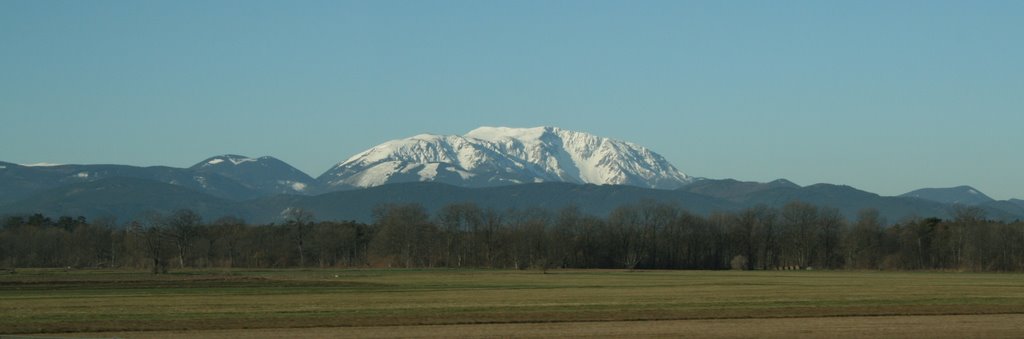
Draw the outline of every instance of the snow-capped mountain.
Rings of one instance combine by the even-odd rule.
[[[520,128],[480,127],[462,136],[423,134],[404,139],[389,141],[355,155],[324,173],[317,180],[329,189],[372,187],[390,183],[426,181],[440,182],[469,187],[478,187],[537,182],[560,182],[607,185],[627,185],[663,189],[675,189],[691,181],[690,177],[678,170],[661,156],[641,146],[631,143],[553,127]]]
[[[228,154],[209,158],[192,166],[190,170],[199,173],[215,173],[234,180],[252,189],[268,194],[307,194],[313,190],[314,179],[288,164],[273,157],[267,156],[256,158],[251,158],[239,155]]]

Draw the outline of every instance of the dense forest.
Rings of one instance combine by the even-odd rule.
[[[926,217],[888,224],[873,210],[864,210],[850,222],[835,209],[794,202],[777,209],[761,206],[736,212],[698,216],[673,205],[648,201],[619,207],[604,218],[585,215],[576,208],[497,211],[466,204],[447,205],[432,216],[420,205],[382,205],[375,209],[373,223],[319,221],[304,209],[290,209],[282,214],[281,224],[251,225],[231,216],[205,222],[195,211],[180,210],[168,215],[153,214],[121,225],[114,220],[61,217],[56,220],[40,215],[5,217],[0,232],[0,269],[14,273],[18,267],[105,268],[147,269],[157,274],[180,268],[389,267],[511,268],[545,270],[556,268],[689,269],[735,269],[756,270],[801,269],[1024,271],[1024,223],[991,222],[980,208],[956,206],[949,221]]]

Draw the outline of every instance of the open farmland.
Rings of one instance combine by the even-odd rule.
[[[142,272],[35,270],[0,276],[0,334],[75,333],[82,336],[175,337],[189,330],[189,336],[353,336],[568,336],[621,336],[626,334],[726,336],[761,335],[837,335],[1010,336],[1024,332],[1024,275],[1013,274],[783,271],[667,271],[555,270],[545,274],[538,271],[473,270],[274,270],[182,271],[166,275],[153,275]]]

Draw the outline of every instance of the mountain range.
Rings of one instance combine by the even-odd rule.
[[[267,156],[254,158],[238,155],[219,155],[199,162],[189,168],[128,166],[124,165],[61,165],[31,166],[0,162],[0,215],[37,213],[91,217],[112,216],[123,221],[140,218],[151,212],[165,213],[181,208],[193,209],[208,218],[230,215],[261,223],[278,221],[280,212],[290,207],[306,207],[321,219],[370,221],[373,207],[382,203],[420,203],[432,211],[449,203],[473,202],[484,207],[498,209],[559,208],[572,205],[593,215],[605,215],[619,205],[648,201],[672,203],[699,214],[736,210],[760,204],[778,207],[795,200],[837,208],[850,219],[862,208],[875,208],[891,222],[913,217],[947,217],[952,204],[982,206],[990,218],[1007,220],[1024,219],[1024,200],[997,201],[968,186],[923,189],[890,198],[846,186],[827,184],[801,186],[783,179],[765,183],[731,180],[698,179],[684,174],[657,153],[636,144],[553,127],[521,128],[481,127],[461,136],[424,134],[382,143],[337,164],[315,179],[278,159]]]

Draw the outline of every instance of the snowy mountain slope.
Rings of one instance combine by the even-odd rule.
[[[656,153],[636,144],[553,127],[519,128],[481,127],[462,136],[425,134],[403,139],[389,141],[357,154],[321,175],[317,180],[329,189],[372,187],[392,183],[426,181],[441,182],[461,186],[478,187],[537,182],[560,182],[607,185],[627,185],[663,189],[675,189],[692,180]]]
[[[307,194],[313,191],[315,182],[313,178],[284,162],[272,157],[266,156],[258,158],[251,158],[238,155],[228,154],[209,158],[196,164],[189,169],[197,173],[215,173],[225,177],[230,178],[245,186],[268,195],[277,194]]]

